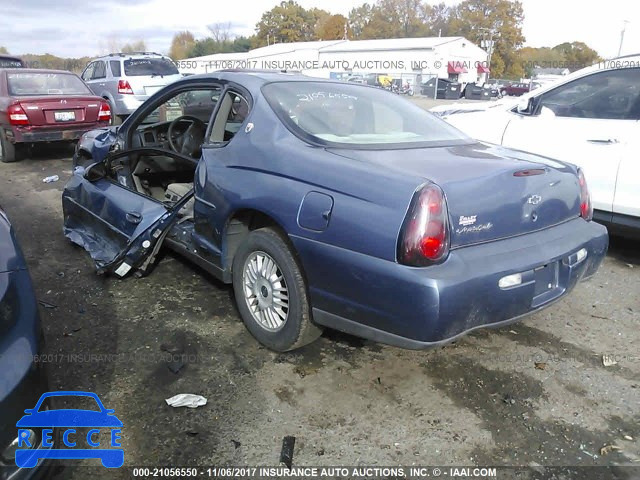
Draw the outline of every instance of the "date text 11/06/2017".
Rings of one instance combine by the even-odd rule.
[[[285,478],[289,477],[308,478],[333,478],[337,477],[356,478],[417,478],[446,476],[455,477],[459,476],[492,479],[497,477],[497,469],[493,467],[379,467],[290,467],[280,467],[211,467],[203,468],[157,467],[135,467],[132,472],[134,477],[154,477],[158,476],[169,477],[199,477],[232,478]]]

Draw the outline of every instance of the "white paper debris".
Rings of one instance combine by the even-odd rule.
[[[168,405],[174,407],[174,408],[181,407],[196,408],[200,406],[206,405],[207,399],[202,396],[193,394],[178,394],[174,396],[165,400]]]
[[[603,355],[602,358],[602,362],[605,367],[607,367],[615,365],[618,363],[613,357],[614,356],[607,355]]]
[[[121,277],[125,276],[131,269],[131,266],[129,265],[125,262],[123,262],[115,271],[116,275],[120,276]]]

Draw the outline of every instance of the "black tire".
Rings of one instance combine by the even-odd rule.
[[[311,311],[305,279],[300,265],[283,235],[271,228],[262,228],[249,233],[238,249],[234,257],[232,268],[233,285],[237,305],[245,326],[258,341],[269,349],[279,352],[283,352],[299,348],[316,340],[322,333],[322,329],[313,323],[311,317]],[[287,315],[283,325],[276,331],[269,330],[259,322],[249,308],[244,287],[244,273],[247,262],[253,255],[265,253],[275,262],[276,266],[284,280],[288,298],[288,304]]]
[[[24,152],[24,146],[21,144],[14,144],[8,141],[4,132],[5,131],[0,130],[0,160],[5,163],[12,163],[17,161],[22,160]]]

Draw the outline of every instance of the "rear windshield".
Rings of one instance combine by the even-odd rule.
[[[139,59],[130,59],[124,61],[124,71],[126,76],[158,76],[175,75],[179,74],[178,70],[174,64],[170,60],[163,58],[143,58]]]
[[[0,57],[0,68],[21,68],[24,66],[21,60],[19,59],[10,58],[6,57]]]
[[[44,95],[92,95],[91,91],[87,87],[80,78],[73,74],[61,73],[54,73],[27,72],[23,73],[7,73],[9,94],[19,96]]]
[[[294,133],[318,143],[330,145],[347,145],[351,148],[358,146],[367,147],[399,145],[406,147],[439,144],[467,143],[469,138],[440,119],[397,95],[381,89],[356,84],[321,82],[292,82],[271,83],[263,87],[263,93],[274,110],[283,121]]]

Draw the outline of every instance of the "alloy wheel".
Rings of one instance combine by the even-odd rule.
[[[286,282],[282,270],[271,256],[261,251],[255,251],[248,256],[245,262],[243,270],[243,289],[246,303],[253,318],[261,327],[270,332],[276,332],[283,328],[288,318],[289,310],[289,294]]]

